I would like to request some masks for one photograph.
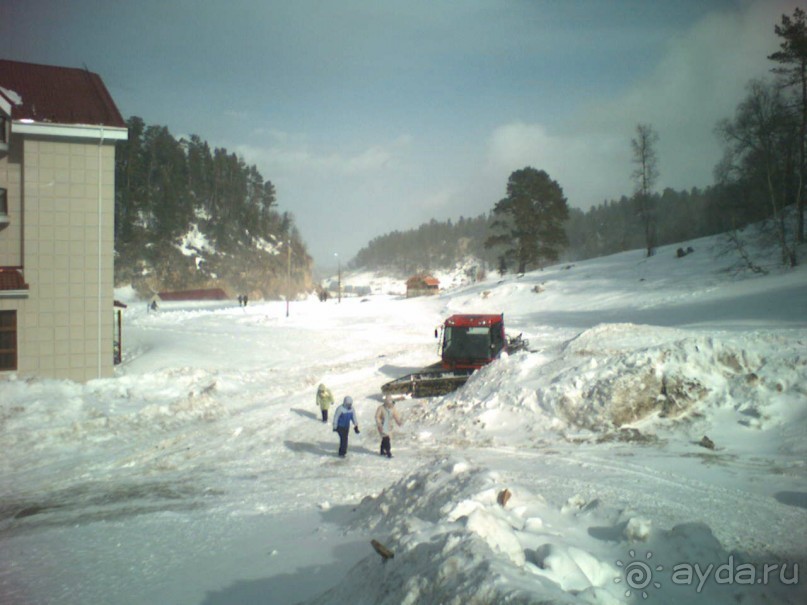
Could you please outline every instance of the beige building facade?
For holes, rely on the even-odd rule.
[[[127,137],[125,124],[108,96],[95,99],[100,78],[84,71],[16,63],[11,77],[0,60],[0,113],[6,112],[6,149],[0,148],[0,195],[5,196],[5,218],[0,218],[0,377],[14,375],[83,381],[113,375],[113,292],[114,252],[115,142]],[[51,84],[69,86],[74,76],[87,87],[64,96],[62,103],[72,103],[103,118],[92,123],[74,121],[75,113],[56,100],[50,114],[27,117],[25,107],[40,107],[35,111],[42,113],[50,100],[36,97],[38,89],[46,90],[41,81],[50,78]],[[105,113],[91,107],[98,102]]]

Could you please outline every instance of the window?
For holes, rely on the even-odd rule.
[[[444,333],[443,352],[444,358],[453,359],[482,359],[486,360],[491,358],[490,335],[491,328],[487,326],[475,326],[469,327],[447,326]]]
[[[10,121],[7,116],[0,112],[0,148],[7,149],[8,142],[9,136],[9,129]]]
[[[17,368],[17,322],[16,311],[0,311],[0,371],[15,371]]]
[[[4,188],[0,188],[0,216],[8,216],[7,194],[7,190]]]

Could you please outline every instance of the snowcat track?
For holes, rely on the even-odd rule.
[[[472,371],[456,373],[439,371],[435,372],[416,373],[407,375],[382,385],[381,390],[383,394],[398,395],[409,395],[415,398],[423,398],[444,395],[457,389],[466,383]]]

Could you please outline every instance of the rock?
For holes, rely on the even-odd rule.
[[[713,441],[707,436],[704,435],[700,442],[699,441],[699,445],[708,449],[713,450],[715,449],[715,445]]]

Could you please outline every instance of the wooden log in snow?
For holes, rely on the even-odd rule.
[[[385,561],[389,559],[394,558],[394,552],[389,549],[378,541],[374,539],[371,540],[371,544],[376,551],[382,558]]]
[[[505,489],[498,493],[497,500],[498,504],[504,507],[507,503],[512,495],[509,489]]]

